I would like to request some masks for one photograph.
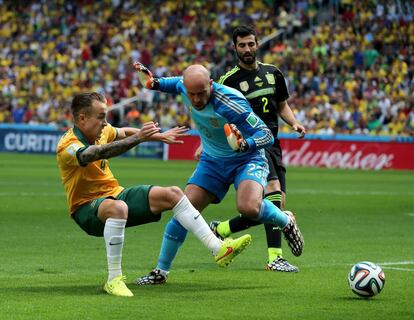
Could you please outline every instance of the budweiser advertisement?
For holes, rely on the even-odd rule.
[[[283,159],[286,165],[291,166],[324,167],[331,168],[380,170],[385,169],[397,169],[414,170],[414,143],[394,142],[365,142],[330,140],[314,140],[282,139]],[[185,143],[181,145],[169,145],[168,154],[168,159],[194,160],[194,153],[199,145],[200,141],[198,136],[184,137]]]
[[[286,139],[282,141],[283,159],[286,165],[351,169],[371,169],[375,170],[388,169],[409,169],[414,170],[414,143],[380,142],[362,142],[327,140],[294,140]]]

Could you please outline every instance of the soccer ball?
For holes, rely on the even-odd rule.
[[[384,286],[385,282],[385,275],[381,268],[377,265],[371,262],[364,261],[356,264],[352,267],[350,272],[348,276],[348,282],[350,287],[354,293],[362,297],[371,297],[376,295],[380,293]]]

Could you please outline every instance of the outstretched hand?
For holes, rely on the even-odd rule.
[[[149,121],[149,122],[144,123],[142,127],[138,133],[137,132],[138,138],[142,141],[146,141],[153,140],[153,136],[160,132],[161,129],[160,128],[158,125],[158,123],[154,123],[153,121]]]
[[[157,135],[156,139],[159,141],[169,144],[182,144],[185,142],[182,140],[177,140],[177,138],[181,138],[189,135],[186,133],[189,129],[186,127],[175,127],[168,130]]]

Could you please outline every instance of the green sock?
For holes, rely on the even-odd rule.
[[[282,257],[282,249],[280,248],[268,248],[268,258],[269,263],[275,260],[276,258],[281,257]]]
[[[217,231],[219,235],[220,235],[224,238],[225,238],[229,237],[232,233],[230,229],[229,220],[225,220],[227,221],[220,222],[220,223],[217,227]]]

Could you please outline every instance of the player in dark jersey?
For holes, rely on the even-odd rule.
[[[304,127],[298,123],[292,111],[287,102],[289,95],[284,77],[280,70],[273,65],[261,63],[256,58],[256,52],[258,48],[258,42],[255,30],[248,26],[243,25],[236,28],[233,33],[233,41],[235,50],[238,57],[238,65],[222,76],[218,82],[236,89],[243,93],[250,103],[255,113],[265,122],[272,132],[275,138],[274,145],[266,149],[266,154],[269,164],[268,184],[265,191],[265,198],[271,201],[280,208],[284,208],[286,188],[285,175],[286,170],[282,162],[282,153],[280,142],[277,138],[278,130],[278,117],[282,118],[293,130],[299,133],[301,138],[305,135],[306,131]],[[283,258],[281,244],[281,231],[272,225],[265,224],[269,256],[266,269],[272,271],[297,272],[298,268],[292,265]],[[220,236],[227,237],[231,234],[248,228],[258,223],[241,216],[223,222],[215,221],[211,222],[210,227]]]

